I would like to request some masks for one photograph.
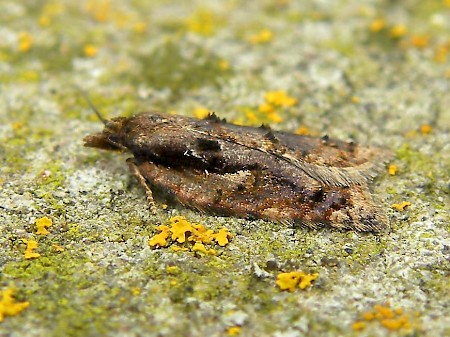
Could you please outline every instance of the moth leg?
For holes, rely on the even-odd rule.
[[[150,210],[152,214],[156,214],[157,213],[157,209],[153,198],[153,194],[152,191],[147,183],[145,178],[140,172],[138,167],[135,163],[133,159],[134,158],[128,158],[126,161],[128,165],[130,170],[135,177],[138,181],[140,185],[144,188],[146,195],[147,202],[149,203]]]

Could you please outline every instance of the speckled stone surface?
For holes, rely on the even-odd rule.
[[[256,2],[226,1],[90,1],[70,2],[56,1],[0,2],[0,289],[15,289],[16,302],[29,302],[29,308],[0,322],[0,336],[383,336],[450,336],[450,195],[450,4],[449,0],[422,1],[313,1],[265,0]],[[186,115],[201,115],[206,109],[237,123],[256,125],[266,123],[278,130],[309,132],[391,149],[396,156],[391,163],[397,167],[396,175],[382,174],[373,184],[374,194],[389,214],[392,230],[379,234],[302,229],[268,222],[211,216],[171,205],[152,216],[148,211],[144,194],[127,169],[126,154],[109,153],[82,147],[82,137],[103,128],[76,87],[83,88],[106,118],[150,110],[171,111]],[[217,248],[216,257],[166,248],[151,249],[147,241],[157,233],[155,226],[167,223],[175,214],[215,230],[226,226],[234,236],[230,244]],[[292,292],[281,291],[275,283],[278,273],[300,270],[320,275],[312,287]],[[298,100],[295,105],[269,112],[261,108],[266,92],[281,91]],[[408,321],[408,325],[388,325],[383,317],[370,320],[362,314],[386,307],[399,310],[391,320]],[[53,220],[48,235],[38,235],[35,221],[45,216]],[[37,241],[39,257],[26,260],[24,239]],[[392,204],[411,203],[402,210],[393,209]]]

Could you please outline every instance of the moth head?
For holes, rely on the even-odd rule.
[[[120,151],[127,150],[123,143],[123,131],[127,118],[119,117],[111,120],[107,120],[101,119],[105,126],[102,132],[91,135],[84,138],[84,146],[98,148],[107,150]]]
[[[127,150],[123,143],[123,134],[124,124],[126,124],[127,118],[119,117],[111,120],[107,120],[103,117],[95,106],[92,102],[87,94],[80,87],[75,87],[80,93],[86,101],[92,110],[97,116],[104,125],[103,131],[86,137],[83,139],[84,143],[84,146],[116,151],[120,151]]]

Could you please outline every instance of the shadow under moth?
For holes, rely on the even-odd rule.
[[[145,190],[151,210],[156,211],[152,190],[168,199],[197,210],[220,215],[264,219],[280,222],[304,225],[313,228],[324,226],[361,231],[380,231],[389,227],[388,218],[382,208],[373,201],[368,184],[384,166],[389,156],[385,150],[365,147],[325,137],[319,138],[275,131],[263,126],[258,128],[234,125],[218,118],[214,113],[203,120],[183,116],[151,112],[143,113],[127,118],[121,117],[104,121],[96,111],[105,126],[103,131],[84,138],[85,146],[109,150],[128,151],[134,156],[126,161],[131,171]]]

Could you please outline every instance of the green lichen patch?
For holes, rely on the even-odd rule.
[[[149,87],[160,89],[170,89],[172,93],[176,98],[183,90],[194,90],[207,85],[216,85],[229,74],[228,70],[223,70],[220,66],[220,58],[204,49],[200,46],[179,39],[164,42],[149,54],[139,56],[139,60],[141,64],[141,71],[139,75],[140,80],[145,80]]]

